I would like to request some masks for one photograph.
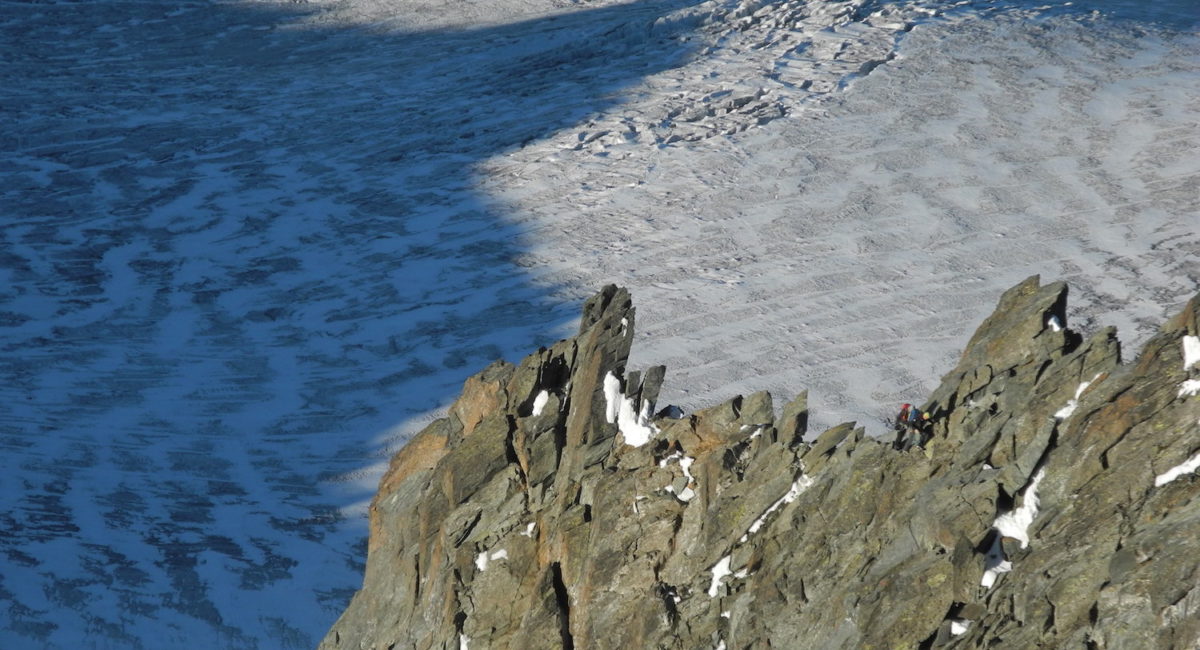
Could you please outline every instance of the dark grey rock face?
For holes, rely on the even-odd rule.
[[[1124,364],[1112,329],[1085,338],[1065,327],[1066,287],[1034,278],[1008,291],[923,409],[933,415],[933,436],[925,447],[899,451],[848,422],[805,442],[806,395],[785,404],[778,420],[769,394],[744,396],[682,418],[651,417],[664,371],[625,372],[635,318],[628,293],[609,286],[587,303],[579,335],[531,355],[517,367],[498,362],[470,380],[447,418],[434,422],[393,459],[372,506],[369,555],[363,588],[323,642],[321,648],[974,648],[978,647],[1191,648],[1200,643],[1200,480],[1192,471],[1200,444],[1200,329],[1200,299],[1194,299],[1151,340],[1135,363]]]

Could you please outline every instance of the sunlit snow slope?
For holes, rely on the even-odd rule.
[[[898,401],[920,399],[1003,288],[1033,272],[1073,281],[1075,320],[1117,323],[1134,339],[1200,282],[1200,53],[1194,3],[1035,5],[975,2],[711,2],[557,3],[542,0],[466,3],[347,0],[309,3],[199,2],[0,3],[0,642],[2,648],[306,648],[314,646],[361,581],[365,532],[361,514],[387,455],[456,395],[461,380],[497,356],[512,358],[569,332],[581,298],[606,281],[628,285],[641,307],[636,362],[670,364],[665,400],[692,407],[741,391],[811,389],[817,423],[876,418]]]

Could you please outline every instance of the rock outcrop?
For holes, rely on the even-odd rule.
[[[1123,364],[1112,328],[1085,337],[1065,327],[1066,285],[1041,285],[1035,276],[1008,291],[924,406],[935,425],[928,445],[901,451],[848,422],[807,439],[805,395],[775,409],[770,395],[757,392],[684,417],[672,408],[653,415],[664,370],[626,371],[635,313],[628,292],[611,286],[587,302],[578,336],[528,356],[518,367],[499,361],[469,380],[447,417],[434,422],[393,458],[371,508],[368,560],[364,584],[321,648],[577,648],[1196,648],[1200,640],[1200,443],[1200,296],[1164,325],[1133,363]]]

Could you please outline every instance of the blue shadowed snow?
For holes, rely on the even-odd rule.
[[[498,357],[512,358],[567,334],[578,303],[554,296],[555,284],[521,267],[522,230],[479,199],[472,170],[476,162],[568,125],[609,104],[620,86],[682,60],[687,50],[667,29],[650,36],[650,23],[680,2],[649,2],[483,29],[405,34],[301,26],[302,10],[246,3],[131,3],[21,4],[0,4],[1,85],[0,254],[0,442],[4,447],[0,481],[0,647],[309,648],[316,644],[362,580],[365,527],[361,514],[389,452],[456,394],[464,378]]]

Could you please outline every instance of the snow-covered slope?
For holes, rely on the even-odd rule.
[[[786,36],[757,23],[718,38],[767,43],[761,48],[724,49],[650,78],[630,94],[638,98],[551,140],[489,161],[484,167],[490,193],[530,231],[529,263],[572,289],[616,279],[644,300],[641,327],[647,341],[632,361],[638,364],[666,363],[683,389],[663,398],[690,407],[763,388],[782,395],[808,387],[818,423],[885,418],[902,402],[918,400],[964,344],[967,324],[982,318],[991,295],[1033,273],[1069,280],[1084,293],[1070,315],[1074,324],[1114,323],[1138,345],[1169,306],[1184,301],[1200,280],[1200,55],[1200,40],[1097,14],[989,5],[985,12],[963,7],[923,21],[920,7],[881,8],[862,20],[815,32],[788,31],[792,51],[763,54]],[[737,96],[758,96],[790,116],[762,127],[733,113],[682,120],[677,105],[717,107]],[[794,64],[796,50],[815,57],[801,75],[820,80],[801,92],[774,72]],[[909,27],[893,54],[881,55],[880,14]],[[818,92],[827,63],[813,51],[831,51],[838,91]],[[622,132],[618,122],[630,125],[626,141],[586,143],[597,131]],[[861,52],[858,76],[840,61]],[[681,132],[695,144],[661,147]],[[728,138],[729,123],[752,130]]]
[[[570,332],[579,300],[605,281],[630,286],[641,307],[642,363],[669,363],[674,402],[687,406],[752,388],[811,389],[816,423],[876,417],[896,400],[921,397],[1001,289],[1033,271],[1069,279],[1086,292],[1073,318],[1128,323],[1127,339],[1197,287],[1200,64],[1191,2],[1168,3],[1153,17],[1123,5],[1044,7],[1019,3],[814,2],[454,3],[349,0],[297,4],[179,1],[0,4],[0,467],[0,647],[312,647],[361,581],[365,531],[360,514],[387,456],[456,394],[461,380],[496,356],[512,357]]]

